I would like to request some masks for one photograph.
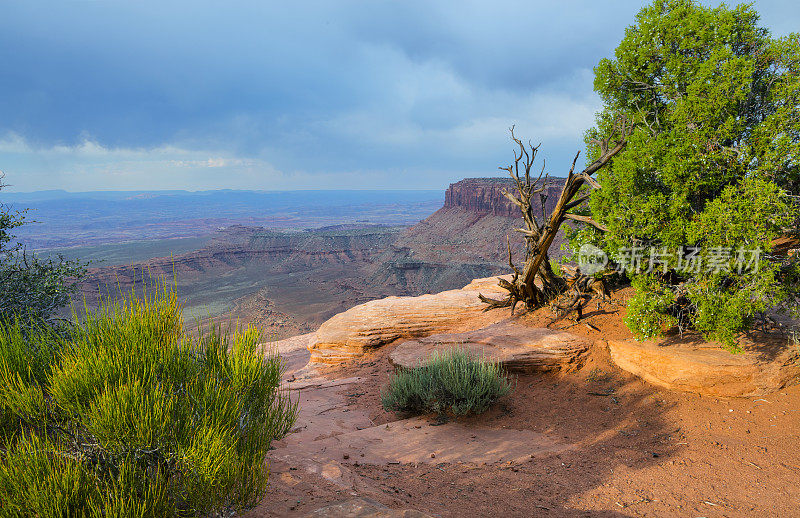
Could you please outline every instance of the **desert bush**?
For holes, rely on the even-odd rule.
[[[482,413],[500,398],[510,393],[513,389],[513,383],[508,380],[502,368],[496,363],[482,360],[467,351],[457,348],[440,353],[435,351],[428,360],[419,366],[411,369],[402,369],[392,376],[388,384],[381,392],[381,400],[385,410],[416,413],[420,414],[434,412],[440,415],[450,415],[459,416]]]
[[[3,444],[0,453],[0,500],[3,516],[215,516],[254,505],[266,490],[268,470],[264,459],[272,441],[286,434],[296,418],[296,406],[280,388],[281,363],[277,354],[266,354],[258,348],[259,335],[255,327],[228,333],[217,327],[194,338],[184,334],[180,306],[173,290],[158,288],[113,304],[104,305],[65,335],[44,327],[24,328],[19,320],[0,322],[0,413]]]
[[[674,302],[674,295],[671,291],[660,288],[657,282],[651,277],[641,276],[634,279],[632,283],[637,292],[628,300],[627,314],[625,318],[625,323],[638,338],[645,339],[661,335],[664,328],[669,327],[677,323],[676,318],[671,314],[670,309]]]

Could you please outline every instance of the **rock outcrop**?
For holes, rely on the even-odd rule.
[[[458,207],[477,214],[490,214],[499,216],[516,217],[519,209],[501,193],[505,189],[512,191],[514,187],[514,183],[511,178],[498,177],[500,178],[468,178],[450,185],[445,194],[444,210]]]
[[[494,178],[469,178],[450,185],[445,194],[445,205],[429,217],[401,233],[388,251],[374,263],[378,266],[368,278],[369,282],[390,286],[395,294],[414,295],[445,290],[468,283],[471,279],[508,272],[507,235],[516,261],[521,262],[524,257],[524,239],[516,230],[522,223],[520,210],[501,193],[505,188],[513,192],[515,185],[511,179],[500,176]],[[552,210],[559,195],[563,180],[554,177],[544,199],[546,210]],[[562,254],[563,233],[559,233],[550,250],[552,258],[559,258]]]
[[[772,350],[748,350],[739,354],[733,354],[712,343],[666,344],[658,341],[608,340],[608,347],[612,360],[621,368],[655,385],[668,389],[720,397],[758,397],[774,392],[798,380],[800,373],[800,358],[797,351],[784,346],[776,347]]]
[[[316,342],[309,346],[312,361],[335,363],[359,356],[367,350],[401,339],[412,339],[445,332],[460,332],[479,329],[508,317],[508,310],[483,311],[487,306],[478,299],[479,292],[494,297],[504,292],[497,284],[496,276],[475,280],[464,288],[414,297],[389,297],[365,303],[338,314],[322,324],[316,333]]]
[[[390,355],[390,361],[396,366],[407,368],[419,366],[435,352],[441,352],[455,348],[465,349],[480,357],[498,362],[508,370],[526,372],[557,371],[570,371],[581,367],[591,346],[591,341],[570,333],[543,328],[533,328],[506,320],[480,329],[461,333],[435,334],[419,339],[406,341],[397,346]]]
[[[473,213],[518,218],[520,217],[519,208],[503,195],[503,189],[513,193],[517,186],[510,177],[497,177],[495,178],[468,178],[450,185],[445,194],[445,200],[444,209],[461,208]],[[553,178],[550,186],[545,193],[545,205],[548,212],[554,207],[563,184],[563,179]]]

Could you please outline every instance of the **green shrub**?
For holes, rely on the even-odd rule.
[[[677,319],[669,313],[675,299],[674,295],[671,291],[662,288],[654,278],[645,276],[639,276],[634,279],[632,284],[636,290],[635,295],[628,301],[627,314],[625,318],[625,323],[638,339],[646,339],[660,336],[665,328],[671,327],[677,323]]]
[[[3,445],[0,455],[0,500],[3,516],[204,516],[227,513],[254,505],[266,490],[268,470],[264,459],[272,441],[286,434],[296,419],[296,406],[280,388],[281,362],[276,354],[265,355],[258,347],[259,336],[255,327],[231,334],[216,328],[193,339],[184,334],[180,306],[173,291],[162,289],[101,308],[65,336],[40,328],[27,329],[19,322],[0,322],[0,411]]]
[[[440,415],[451,414],[457,416],[482,413],[492,404],[513,390],[513,384],[506,377],[502,369],[498,364],[482,360],[462,349],[452,349],[442,353],[435,352],[428,361],[417,367],[410,369],[402,369],[391,378],[388,385],[381,392],[382,405],[386,410],[419,413],[435,412]]]
[[[84,264],[76,261],[68,261],[61,258],[57,259],[41,260],[36,256],[27,252],[23,245],[17,241],[13,233],[14,229],[25,224],[25,211],[15,211],[0,202],[0,319],[19,319],[26,327],[38,322],[48,322],[52,325],[63,324],[56,314],[60,308],[67,306],[77,286],[76,281],[85,274]],[[4,188],[2,171],[0,173],[0,190]]]

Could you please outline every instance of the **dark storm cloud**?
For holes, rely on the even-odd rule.
[[[4,63],[0,91],[0,165],[19,190],[39,188],[133,188],[144,179],[159,188],[438,187],[464,175],[493,174],[497,165],[508,158],[507,126],[516,123],[523,134],[541,142],[551,163],[567,162],[578,148],[599,102],[592,92],[592,66],[611,53],[643,2],[487,2],[135,2],[109,1],[45,2],[0,3],[0,62]],[[789,3],[762,1],[755,5],[777,32],[788,32],[800,18]]]

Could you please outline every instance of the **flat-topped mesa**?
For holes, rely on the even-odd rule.
[[[496,178],[468,178],[450,185],[445,194],[445,200],[444,209],[461,208],[470,212],[480,214],[488,214],[516,218],[521,217],[519,210],[510,200],[503,195],[503,189],[513,193],[516,187],[515,182],[510,178],[498,177]],[[563,181],[559,178],[551,178],[549,181],[550,185],[546,192],[547,193],[546,206],[549,211],[557,200]]]
[[[502,194],[504,189],[511,191],[515,183],[509,178],[468,178],[451,184],[445,193],[445,201],[444,208],[447,209],[459,207],[475,213],[513,217],[518,210],[515,205]]]

